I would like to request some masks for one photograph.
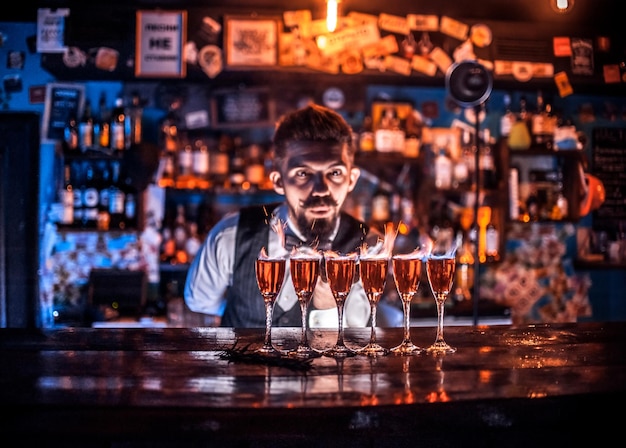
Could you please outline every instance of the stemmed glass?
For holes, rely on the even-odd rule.
[[[436,337],[435,342],[425,349],[428,354],[437,354],[454,353],[457,349],[452,347],[445,342],[443,329],[444,319],[444,309],[445,303],[453,283],[456,263],[454,249],[442,254],[434,253],[430,254],[426,262],[426,268],[429,284],[437,306],[437,312],[438,316]]]
[[[385,288],[389,261],[389,257],[385,255],[371,256],[361,254],[359,258],[359,264],[361,280],[371,308],[371,328],[370,339],[367,345],[357,350],[357,354],[372,356],[388,355],[389,350],[378,344],[376,340],[376,322],[377,306]]]
[[[284,278],[286,266],[286,257],[268,257],[264,247],[256,259],[255,270],[257,283],[265,304],[266,319],[265,326],[265,333],[263,346],[257,349],[256,352],[265,355],[278,356],[282,353],[272,345],[271,336],[271,329],[274,304],[282,286]]]
[[[343,316],[344,306],[346,300],[351,290],[355,276],[358,257],[357,253],[341,254],[331,251],[324,251],[324,258],[327,279],[334,298],[337,305],[338,315],[338,333],[337,340],[334,346],[324,351],[322,355],[338,358],[343,358],[356,355],[355,351],[347,347],[344,343]]]
[[[409,254],[397,254],[392,256],[392,265],[394,280],[403,305],[404,325],[403,339],[401,343],[390,350],[394,355],[412,355],[422,353],[422,348],[412,343],[410,335],[410,313],[411,301],[416,294],[420,283],[422,264],[422,253],[417,250]]]
[[[301,340],[297,347],[288,353],[289,356],[303,359],[320,356],[322,354],[310,346],[307,336],[307,321],[308,307],[314,291],[320,271],[321,255],[319,252],[313,250],[304,252],[294,250],[290,257],[290,268],[292,281],[298,298],[301,310],[302,320]]]

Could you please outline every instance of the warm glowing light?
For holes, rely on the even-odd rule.
[[[569,12],[573,8],[574,2],[574,0],[550,0],[551,6],[553,10],[559,13],[565,13]]]
[[[334,32],[337,26],[338,16],[338,6],[339,0],[327,0],[327,6],[326,25],[328,32]]]

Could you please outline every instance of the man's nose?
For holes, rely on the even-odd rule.
[[[317,173],[317,174],[313,176],[313,189],[312,193],[317,194],[324,194],[329,192],[328,185],[326,179],[323,174],[324,173]]]

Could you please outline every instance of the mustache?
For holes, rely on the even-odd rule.
[[[302,203],[302,207],[307,208],[315,207],[320,206],[336,206],[338,205],[336,200],[329,196],[310,196]]]

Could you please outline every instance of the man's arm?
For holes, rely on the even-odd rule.
[[[238,220],[238,214],[232,214],[225,217],[212,228],[189,268],[185,284],[184,295],[186,304],[192,311],[202,313],[220,316],[223,314],[225,291],[232,282],[235,248],[235,238]]]

